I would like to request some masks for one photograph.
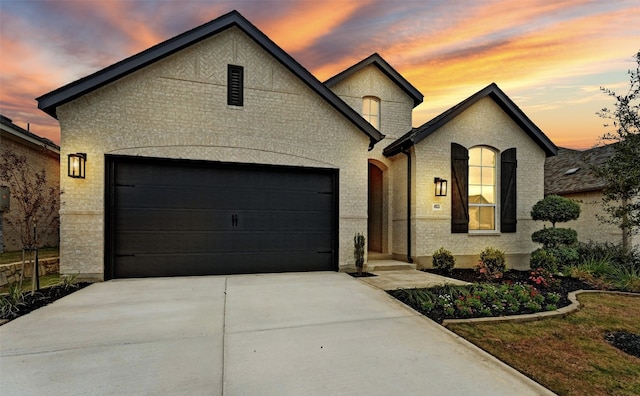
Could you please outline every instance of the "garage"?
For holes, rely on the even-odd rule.
[[[105,274],[107,278],[204,275],[337,270],[337,170],[324,169],[115,156],[106,156],[106,247]]]

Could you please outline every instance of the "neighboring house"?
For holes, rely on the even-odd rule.
[[[605,164],[614,154],[614,144],[595,147],[585,151],[581,151],[563,148],[559,148],[557,156],[547,158],[545,165],[545,195],[559,195],[574,200],[580,204],[581,210],[580,217],[576,220],[568,222],[562,225],[575,229],[578,233],[578,240],[585,242],[589,241],[608,242],[618,244],[622,242],[622,233],[620,228],[614,225],[601,223],[596,216],[605,216],[603,208],[603,192],[606,182],[595,174],[593,167],[599,167]],[[631,246],[637,246],[640,242],[637,235],[631,235]]]
[[[58,188],[60,180],[60,148],[49,140],[36,135],[16,125],[7,117],[0,115],[0,155],[4,156],[6,151],[25,156],[34,173],[44,169],[48,188]],[[11,219],[15,221],[18,214],[15,193],[10,190],[8,180],[0,180],[0,186],[6,187],[6,192],[8,189],[10,203],[12,195],[14,201],[13,208],[6,211],[0,210],[2,224],[0,224],[0,250],[11,251],[19,250],[23,248],[18,230],[10,228],[7,224],[7,220]],[[59,236],[58,226],[48,226],[38,230],[39,244],[43,246],[58,246]],[[57,214],[58,207],[54,210]]]
[[[528,214],[533,204],[543,197],[544,158],[555,154],[556,147],[494,83],[419,128],[411,128],[412,109],[423,101],[423,95],[376,53],[322,84],[315,77],[242,16],[235,11],[38,98],[39,108],[60,121],[62,156],[76,155],[86,158],[86,177],[61,179],[66,201],[61,209],[61,271],[99,280],[126,277],[354,269],[353,236],[365,232],[370,251],[429,267],[431,253],[441,246],[453,251],[463,266],[476,264],[480,251],[490,245],[505,250],[510,267],[528,267],[528,255],[535,247],[529,238],[535,227]],[[434,196],[435,176],[449,181],[447,196]]]

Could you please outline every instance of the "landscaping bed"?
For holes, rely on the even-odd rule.
[[[29,292],[13,290],[6,294],[0,296],[0,321],[9,321],[29,313],[39,308],[47,305],[55,301],[91,284],[92,283],[79,282],[77,283],[68,284],[63,283],[43,288],[33,293]]]
[[[388,292],[394,297],[438,323],[442,323],[443,319],[458,319],[528,314],[554,310],[571,304],[567,296],[569,292],[580,290],[595,290],[593,286],[583,281],[570,277],[560,277],[548,278],[539,283],[537,278],[532,279],[531,271],[507,271],[501,279],[494,279],[488,280],[472,269],[455,269],[449,273],[433,270],[424,271],[472,283],[472,286],[454,286],[448,285],[427,289],[402,289]]]

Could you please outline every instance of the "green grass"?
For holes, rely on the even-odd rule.
[[[44,288],[57,285],[61,283],[61,278],[59,274],[53,274],[51,275],[47,275],[39,277],[40,288]],[[22,290],[29,293],[32,289],[32,277],[23,279]],[[0,287],[0,293],[8,293],[9,289],[8,285],[3,285],[5,286]]]
[[[22,251],[13,251],[11,252],[5,252],[0,254],[0,264],[5,264],[22,261]],[[59,257],[59,250],[58,246],[53,248],[43,248],[39,250],[38,254],[40,259],[46,258]]]
[[[450,325],[449,329],[483,349],[560,395],[640,395],[640,360],[616,349],[604,340],[606,331],[626,331],[640,335],[640,297],[605,294],[580,294],[578,298],[583,305],[581,310],[564,318],[547,319],[534,322],[516,323],[511,322],[503,323],[462,324]]]

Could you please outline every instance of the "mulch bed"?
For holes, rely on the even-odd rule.
[[[635,357],[640,358],[640,335],[635,334],[622,331],[618,331],[616,332],[609,332],[605,334],[605,340],[615,347],[622,351]]]
[[[31,294],[31,292],[26,292],[24,295],[24,299],[23,303],[19,305],[17,311],[10,317],[2,318],[0,319],[12,320],[29,313],[37,309],[47,305],[59,299],[77,291],[91,284],[86,282],[80,282],[71,287],[60,285],[43,288]]]

